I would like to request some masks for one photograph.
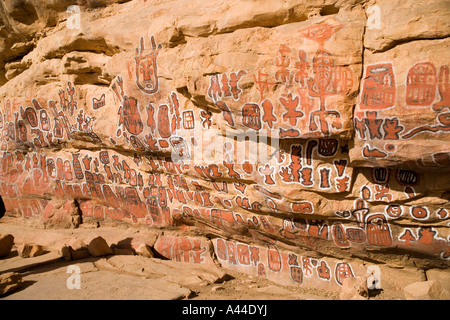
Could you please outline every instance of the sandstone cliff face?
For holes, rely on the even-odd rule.
[[[416,269],[449,268],[450,162],[449,6],[447,1],[278,1],[190,1],[112,0],[60,1],[2,0],[0,8],[1,25],[0,100],[1,156],[0,191],[11,216],[57,227],[76,227],[81,223],[145,225],[151,230],[179,230],[183,235],[158,239],[158,247],[168,258],[203,263],[206,248],[213,247],[217,260],[224,266],[288,284],[338,289],[346,278],[369,274],[386,285],[397,286],[399,267],[406,283],[423,280]],[[194,234],[208,236],[195,239]]]

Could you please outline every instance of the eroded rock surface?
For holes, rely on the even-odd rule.
[[[399,291],[408,283],[423,281],[413,270],[439,269],[449,272],[450,164],[449,26],[447,1],[280,1],[207,1],[49,1],[1,1],[0,122],[1,135],[0,190],[10,217],[51,228],[73,228],[84,224],[140,226],[163,233],[152,245],[156,255],[177,261],[206,264],[214,260],[229,268],[289,285],[340,290],[345,278],[370,275],[372,290],[387,286]],[[397,278],[397,268],[406,268],[403,279]]]

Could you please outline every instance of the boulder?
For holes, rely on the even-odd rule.
[[[450,292],[450,270],[448,269],[431,269],[426,271],[426,279],[429,280],[434,280],[440,284],[443,288],[449,292]]]
[[[88,250],[88,246],[80,239],[75,239],[71,244],[69,248],[70,250],[71,259],[74,260],[83,259],[89,257],[90,254]]]
[[[447,36],[450,24],[446,16],[449,12],[448,2],[444,0],[437,0],[430,2],[425,2],[413,0],[380,0],[367,7],[366,12],[368,16],[367,29],[364,39],[364,43],[366,47],[374,51],[386,51],[398,43],[407,39],[424,39],[441,38]],[[431,24],[434,28],[429,28]]]
[[[28,244],[23,244],[18,247],[18,252],[20,256],[24,258],[35,257],[43,254],[44,250],[42,246],[38,244],[30,243],[26,243]]]
[[[90,254],[95,257],[113,254],[113,251],[107,243],[105,239],[100,236],[95,238],[89,243],[87,247]]]
[[[109,257],[100,259],[94,262],[95,266],[100,270],[105,270],[132,275],[144,278],[162,278],[174,283],[181,285],[203,285],[217,283],[229,278],[229,275],[215,265],[203,265],[182,263],[170,260],[162,260],[153,258],[149,259],[142,256],[128,256],[114,255]]]
[[[367,277],[350,277],[345,279],[344,278],[340,294],[340,300],[365,300],[368,298],[369,294],[367,286]]]
[[[72,257],[70,251],[70,247],[66,245],[63,245],[60,250],[61,252],[62,257],[63,255],[64,260],[68,261],[72,260]]]
[[[9,272],[0,275],[0,295],[5,295],[3,294],[9,293],[17,289],[23,281],[22,279],[22,275],[19,273],[13,272]]]
[[[14,243],[14,236],[13,236],[10,234],[5,234],[7,235],[0,236],[0,257],[3,257],[8,255],[11,251],[12,247]]]
[[[82,226],[129,226],[143,229],[113,246],[118,237],[89,231],[88,239],[101,235],[110,242],[98,239],[78,250],[70,244],[62,250],[68,260],[100,255],[129,253],[143,242],[140,258],[154,255],[178,262],[210,265],[216,260],[226,266],[286,284],[341,291],[343,279],[365,275],[367,264],[377,260],[381,272],[370,281],[383,281],[383,289],[395,289],[400,296],[405,285],[421,280],[419,270],[448,269],[449,248],[450,114],[450,68],[448,60],[450,25],[448,0],[323,0],[197,1],[187,0],[151,1],[101,0],[78,1],[81,12],[66,12],[69,1],[45,1],[38,5],[30,0],[0,0],[0,23],[3,37],[0,43],[0,188],[8,216],[49,227],[76,228]],[[216,239],[216,254],[212,253],[209,239]],[[146,240],[158,233],[158,241]]]
[[[113,254],[118,255],[134,255],[134,251],[130,249],[117,247],[114,247],[112,248]]]
[[[154,256],[154,254],[152,250],[151,251],[151,247],[144,243],[140,245],[139,245],[137,249],[136,248],[136,253],[139,255],[149,258],[153,258]]]
[[[450,296],[449,292],[443,288],[437,281],[433,280],[428,281],[416,282],[409,285],[403,288],[406,300],[449,300]]]
[[[78,238],[71,241],[70,244],[66,244],[62,246],[61,251],[62,256],[63,256],[66,261],[77,260],[86,258],[90,256],[90,254],[88,250],[88,246],[80,239],[79,240]]]
[[[180,262],[188,262],[196,264],[213,264],[212,254],[213,248],[211,243],[206,237],[196,237],[173,235],[161,235],[154,244],[153,249],[157,255],[159,255],[163,258]]]
[[[112,250],[115,255],[133,255],[135,254],[135,250],[132,245],[132,238],[127,238],[122,240],[121,240],[114,244],[110,246]]]

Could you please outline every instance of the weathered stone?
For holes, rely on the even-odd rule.
[[[225,272],[213,265],[202,265],[181,263],[175,261],[146,258],[142,256],[125,256],[115,255],[105,259],[100,259],[94,263],[101,270],[108,270],[142,277],[155,278],[162,278],[168,281],[176,283],[183,286],[211,284],[225,280],[228,276]]]
[[[113,254],[118,255],[134,255],[134,251],[129,249],[123,248],[114,247],[112,248]]]
[[[70,244],[69,248],[71,260],[76,260],[83,259],[89,257],[90,253],[88,246],[80,239],[74,239]]]
[[[384,288],[398,292],[408,283],[422,280],[420,270],[449,269],[449,182],[450,174],[448,53],[450,38],[447,1],[353,0],[263,0],[257,4],[250,1],[173,1],[84,1],[67,11],[65,2],[52,1],[38,5],[29,0],[19,7],[14,0],[0,3],[3,37],[0,43],[0,184],[8,215],[27,224],[38,224],[46,228],[78,228],[81,223],[95,226],[122,226],[153,231],[134,233],[112,249],[104,242],[102,254],[135,252],[144,256],[154,255],[177,261],[213,265],[216,256],[221,265],[286,284],[340,290],[345,278],[363,277],[369,269],[380,268],[370,277]],[[67,260],[86,256],[90,250],[63,249]]]
[[[69,245],[63,245],[61,249],[60,248],[61,253],[65,260],[69,261],[72,260],[77,260],[86,258],[90,256],[90,254],[88,250],[88,246],[80,239],[76,238],[76,239],[71,240]]]
[[[66,245],[63,245],[60,250],[62,257],[63,255],[64,260],[68,261],[72,260],[71,252],[70,251],[70,247]]]
[[[446,73],[448,61],[445,53],[450,44],[448,38],[432,40],[417,40],[398,45],[387,51],[376,53],[367,50],[364,57],[365,69],[361,84],[360,98],[355,111],[354,121],[356,134],[355,145],[350,154],[353,163],[364,166],[371,163],[375,166],[386,166],[398,164],[412,169],[424,167],[448,167],[445,160],[448,150],[448,145],[445,141],[448,130],[447,114],[445,110],[446,101],[444,77]],[[381,78],[386,82],[384,87],[376,84]],[[410,152],[413,147],[415,152]]]
[[[112,249],[114,254],[125,255],[133,255],[137,252],[136,251],[133,247],[133,238],[126,238],[116,243],[111,245],[111,249]]]
[[[355,278],[348,278],[344,279],[340,293],[340,300],[361,300],[368,299],[369,293],[367,285],[367,277],[359,277]]]
[[[153,248],[155,252],[166,259],[182,262],[191,262],[195,264],[212,264],[212,247],[210,242],[208,239],[201,237],[175,236],[163,235],[158,238]]]
[[[20,273],[12,272],[7,272],[9,273],[4,273],[0,275],[0,295],[2,295],[13,292],[15,290],[22,284],[23,280],[22,281],[22,276]]]
[[[84,241],[78,238],[75,239],[74,239],[70,242],[70,246],[72,250],[72,251],[85,250],[86,250],[88,246],[86,245]]]
[[[0,259],[0,273],[12,272],[25,273],[36,268],[45,267],[55,263],[61,262],[62,256],[60,252],[55,251],[51,251],[35,257],[29,257],[25,259],[18,255],[13,255],[7,259]]]
[[[14,244],[14,236],[10,234],[8,234],[0,236],[0,257],[2,257],[6,256],[11,252],[13,244]]]
[[[448,291],[442,288],[442,286],[437,282],[433,280],[429,280],[431,281],[416,282],[409,285],[403,288],[404,293],[407,300],[450,300],[450,295]]]
[[[449,20],[445,18],[450,12],[448,5],[445,0],[432,1],[432,3],[412,0],[407,1],[393,0],[379,0],[366,8],[366,12],[368,16],[367,24],[367,32],[365,33],[364,46],[373,51],[385,51],[390,49],[399,43],[406,41],[425,39],[442,38],[449,36]]]
[[[153,258],[154,257],[154,253],[153,252],[149,246],[143,243],[136,249],[136,253],[139,255],[149,258]]]
[[[109,245],[107,243],[105,239],[99,236],[91,240],[87,247],[88,249],[89,254],[96,257],[101,256],[112,254],[113,254],[113,252]]]
[[[305,288],[314,288],[338,291],[342,287],[345,279],[355,277],[359,274],[365,274],[367,268],[356,261],[346,262],[331,258],[325,258],[317,259],[310,257],[303,253],[299,253],[293,248],[286,249],[273,245],[262,245],[248,244],[231,240],[227,240],[220,238],[216,238],[213,243],[218,262],[225,268],[264,278],[283,285],[300,285]]]
[[[18,252],[20,256],[24,258],[35,257],[43,254],[44,252],[44,250],[42,246],[38,244],[23,244],[18,247]]]
[[[441,285],[443,289],[448,290],[446,291],[450,292],[450,273],[448,270],[430,269],[431,270],[426,270],[426,279],[430,281],[435,281]]]
[[[72,260],[76,260],[83,259],[89,257],[90,254],[89,250],[74,250],[72,251],[71,252],[71,258]]]

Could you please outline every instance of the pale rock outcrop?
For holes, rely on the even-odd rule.
[[[405,296],[406,300],[450,300],[450,295],[448,291],[442,288],[442,286],[437,282],[433,280],[428,281],[417,282],[410,284],[403,289]]]
[[[153,252],[149,246],[145,244],[141,244],[136,250],[136,253],[141,256],[147,257],[148,258],[152,258],[154,257],[154,253]]]
[[[343,284],[340,292],[340,296],[339,296],[341,300],[367,300],[369,296],[369,291],[367,287],[367,281],[366,277],[359,277],[355,278],[346,278],[343,282]]]
[[[18,252],[20,256],[24,258],[35,257],[43,254],[44,253],[44,249],[41,245],[32,243],[26,243],[28,244],[23,244],[18,247]]]
[[[43,3],[8,0],[0,3],[0,134],[0,190],[10,217],[49,228],[77,228],[84,223],[145,228],[160,233],[155,241],[137,251],[143,241],[136,239],[123,253],[154,254],[172,260],[204,264],[217,260],[223,266],[290,285],[340,290],[346,278],[363,277],[370,269],[376,282],[398,292],[409,283],[420,281],[425,269],[449,270],[450,173],[449,117],[449,8],[446,1],[399,0],[305,1],[200,1],[182,0],[160,1],[47,1]],[[103,242],[104,254],[113,254],[111,247]],[[67,247],[65,256],[72,259],[73,252]],[[397,270],[408,269],[402,277]]]
[[[19,288],[20,286],[23,282],[22,276],[20,273],[14,272],[9,272],[5,273],[0,274],[0,295],[4,295],[12,292]]]
[[[113,254],[113,250],[111,248],[107,243],[105,239],[99,236],[91,240],[90,242],[87,246],[89,254],[95,257],[102,256],[110,254]]]
[[[9,255],[11,251],[14,244],[14,236],[10,234],[5,234],[7,235],[1,235],[0,238],[0,257],[3,257]]]

